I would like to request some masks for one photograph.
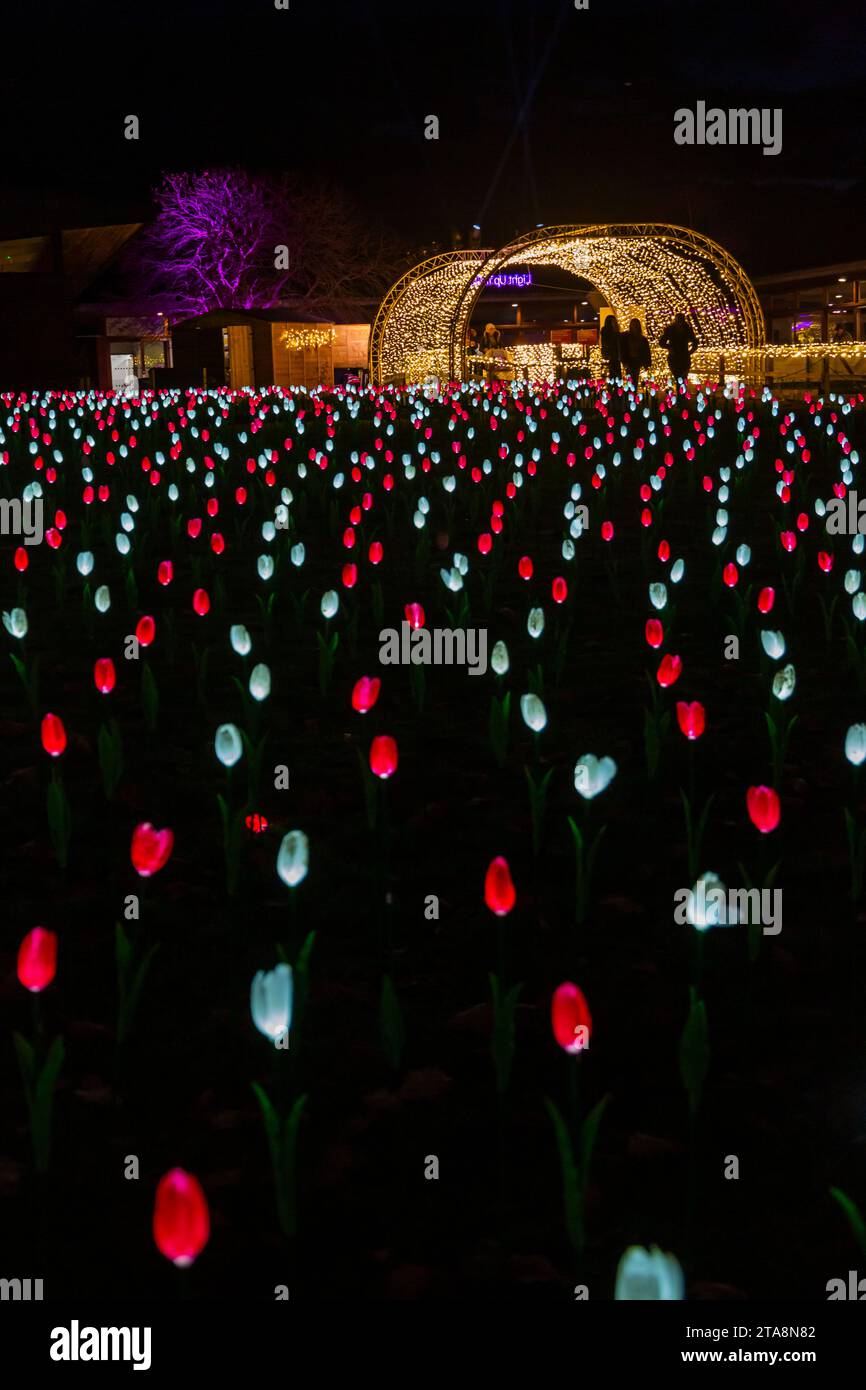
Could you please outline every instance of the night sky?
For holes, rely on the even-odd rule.
[[[446,0],[435,5],[291,0],[289,12],[275,11],[272,0],[152,0],[144,5],[82,0],[20,7],[4,14],[0,236],[28,235],[57,222],[69,226],[145,218],[160,170],[228,163],[288,169],[340,185],[408,247],[441,241],[481,220],[484,245],[497,245],[538,223],[663,220],[692,226],[724,243],[753,275],[865,255],[866,209],[864,186],[866,48],[862,3],[756,0],[710,5],[591,0],[589,11],[576,11],[572,0]],[[775,158],[750,147],[679,147],[673,141],[675,109],[707,105],[783,108],[783,149]],[[141,118],[140,142],[123,139],[123,118],[132,112]],[[424,117],[439,116],[440,140],[424,140]]]

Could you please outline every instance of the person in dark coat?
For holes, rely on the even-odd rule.
[[[660,340],[660,346],[668,350],[668,363],[671,374],[674,378],[683,380],[687,377],[691,364],[691,355],[698,345],[697,340],[683,313],[679,312],[675,317],[675,321],[666,328]]]
[[[628,331],[620,335],[621,354],[624,372],[630,376],[636,387],[639,383],[641,370],[650,368],[652,361],[650,345],[644,333],[639,319],[633,318],[630,322]]]
[[[606,319],[601,331],[600,339],[601,355],[605,365],[607,376],[612,378],[620,375],[621,366],[620,347],[620,340],[621,336],[617,319],[614,314],[609,314]]]

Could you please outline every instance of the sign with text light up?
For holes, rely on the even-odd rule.
[[[532,283],[532,271],[511,273],[503,272],[487,277],[477,276],[471,281],[473,286],[483,285],[487,289],[493,288],[498,289],[520,289],[529,287]]]

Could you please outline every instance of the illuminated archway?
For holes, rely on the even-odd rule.
[[[764,341],[763,317],[754,288],[742,268],[721,246],[696,232],[666,224],[602,224],[537,228],[496,251],[452,252],[433,257],[406,273],[388,292],[377,314],[370,340],[370,378],[378,383],[396,379],[419,380],[431,372],[443,377],[466,378],[466,330],[487,279],[511,265],[555,265],[591,283],[604,297],[624,328],[635,309],[642,310],[649,339],[654,343],[677,311],[687,314],[702,348],[720,351],[759,347]]]

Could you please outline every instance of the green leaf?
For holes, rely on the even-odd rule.
[[[679,1063],[681,1077],[687,1094],[692,1115],[696,1114],[700,1104],[703,1089],[709,1066],[710,1052],[706,1008],[693,986],[690,989],[690,1011],[679,1043]]]
[[[392,1070],[398,1072],[400,1067],[405,1040],[405,1033],[402,1012],[394,985],[390,975],[384,974],[382,980],[379,1009],[379,1026],[382,1049]]]
[[[544,1103],[553,1123],[560,1160],[565,1228],[575,1253],[581,1253],[584,1245],[584,1227],[583,1194],[567,1126],[558,1108],[550,1098],[546,1097]]]
[[[602,1116],[610,1098],[606,1095],[596,1105],[587,1117],[582,1126],[580,1137],[580,1180],[584,1194],[588,1186],[592,1157]],[[577,1059],[573,1060],[572,1065],[578,1065]]]
[[[836,1187],[830,1187],[830,1193],[840,1206],[845,1214],[862,1255],[866,1258],[866,1225],[858,1208],[846,1194]]]
[[[521,983],[515,984],[503,993],[499,979],[495,974],[489,974],[493,1007],[493,1026],[491,1036],[491,1050],[499,1095],[504,1097],[509,1085],[515,1047],[515,1019],[516,1007],[523,987]]]
[[[260,1106],[266,1132],[272,1151],[273,1158],[274,1147],[279,1145],[280,1132],[279,1117],[265,1089],[258,1082],[252,1082],[251,1086]]]
[[[47,814],[52,844],[60,867],[66,869],[68,862],[68,847],[71,834],[71,816],[67,800],[59,777],[53,776],[48,788],[47,797]]]
[[[15,1049],[25,1088],[29,1099],[32,1095],[36,1078],[36,1058],[34,1049],[27,1039],[16,1031],[13,1035]]]

